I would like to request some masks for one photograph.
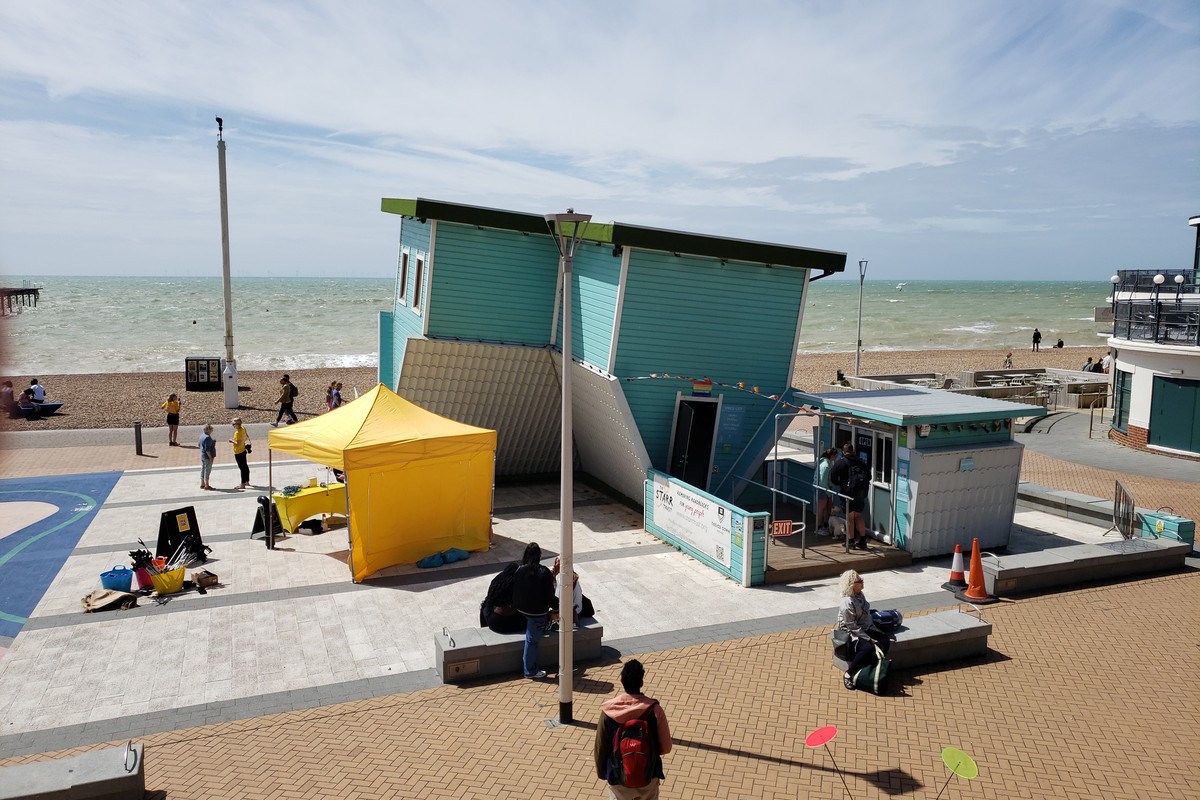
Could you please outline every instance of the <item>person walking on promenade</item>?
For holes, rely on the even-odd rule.
[[[280,393],[276,402],[280,408],[275,422],[272,426],[277,427],[285,415],[289,418],[288,424],[292,424],[299,421],[293,409],[294,398],[298,395],[298,390],[291,382],[288,374],[284,374],[280,380]]]
[[[161,406],[166,412],[166,422],[168,427],[169,437],[169,446],[180,446],[177,440],[180,415],[181,401],[176,393],[171,393]]]
[[[248,432],[243,426],[241,418],[235,417],[231,420],[234,430],[233,436],[229,441],[233,446],[233,453],[239,468],[241,483],[235,488],[241,490],[249,487],[250,473],[248,462],[248,455],[251,451],[251,444]]]
[[[210,477],[216,454],[216,447],[215,440],[212,435],[214,428],[210,422],[204,426],[202,435],[199,440],[199,446],[201,458],[201,479],[200,488],[204,490],[211,490]]]
[[[841,494],[847,496],[847,548],[867,549],[865,522],[863,515],[871,483],[869,468],[855,452],[852,442],[846,442],[842,448],[843,457],[836,462],[831,471],[831,481],[838,486]]]
[[[876,660],[876,645],[885,655],[890,647],[891,639],[887,634],[874,626],[870,611],[870,605],[863,592],[864,580],[855,570],[848,570],[842,573],[840,581],[841,600],[836,628],[850,632],[851,657],[846,671],[843,676],[843,682],[846,689],[851,690],[855,688],[853,677],[857,671]]]
[[[1040,345],[1042,338],[1042,336],[1039,329],[1035,327],[1032,337],[1032,351],[1037,353],[1040,349]]]
[[[643,694],[644,668],[640,661],[632,659],[623,665],[620,678],[624,693],[604,702],[596,729],[593,754],[597,777],[607,782],[610,796],[613,800],[656,800],[659,794],[660,781],[665,778],[661,756],[671,753],[673,745],[666,714],[658,701]],[[627,771],[620,753],[614,753],[614,742],[619,733],[631,729],[625,724],[644,719],[646,736],[644,740],[649,747],[649,757],[645,769],[648,782],[642,786],[628,786],[623,778]]]
[[[526,617],[526,634],[523,652],[523,673],[527,678],[540,679],[546,677],[546,671],[538,668],[537,661],[539,645],[549,623],[555,600],[555,578],[557,567],[554,573],[541,564],[541,548],[535,541],[526,545],[521,564],[513,579],[513,603],[518,611]],[[568,664],[560,668],[571,669]]]

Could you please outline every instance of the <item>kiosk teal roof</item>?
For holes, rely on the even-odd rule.
[[[1047,415],[1048,411],[1039,406],[933,389],[911,388],[899,388],[863,391],[820,393],[793,392],[794,402],[833,412],[845,412],[867,419],[899,425],[918,425],[951,422],[971,422],[1000,419],[1037,418]]]

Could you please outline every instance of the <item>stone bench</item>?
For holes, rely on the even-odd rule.
[[[1097,544],[1082,544],[1046,549],[1041,551],[987,558],[982,561],[986,591],[992,595],[1007,596],[1096,581],[1148,574],[1182,568],[1191,549],[1190,544],[1165,538],[1118,540]]]
[[[521,673],[525,633],[499,634],[486,627],[476,627],[450,631],[445,629],[435,635],[435,669],[444,682],[453,682],[491,675]],[[601,654],[603,627],[592,618],[582,618],[578,628],[573,631],[573,658],[576,662],[599,658]],[[559,636],[562,631],[547,633],[538,645],[538,668],[558,667]]]
[[[142,744],[130,742],[125,746],[86,752],[58,760],[36,762],[0,768],[0,800],[42,800],[46,798],[59,798],[63,800],[142,800],[145,793],[145,782]]]
[[[984,620],[981,615],[961,610],[950,610],[906,619],[900,629],[893,634],[895,638],[887,654],[894,668],[907,668],[954,660],[982,654],[987,651],[987,640],[992,630],[992,625]],[[839,670],[846,671],[848,662],[834,655],[832,661]]]

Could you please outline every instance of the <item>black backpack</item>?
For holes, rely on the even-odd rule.
[[[289,383],[290,387],[291,395],[291,399],[293,400],[299,395],[298,388],[293,384]]]
[[[866,498],[870,482],[870,478],[865,467],[860,459],[856,457],[848,460],[847,476],[845,489],[847,494],[857,500]]]

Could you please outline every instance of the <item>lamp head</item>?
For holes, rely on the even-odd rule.
[[[1174,282],[1177,284],[1182,284],[1184,281],[1184,276],[1181,274],[1177,274],[1174,278]]]
[[[1165,281],[1165,276],[1160,273],[1154,276],[1153,279],[1154,284],[1161,286]]]
[[[1110,277],[1110,282],[1115,285],[1119,284],[1120,282],[1120,278],[1118,275],[1114,275]]]

